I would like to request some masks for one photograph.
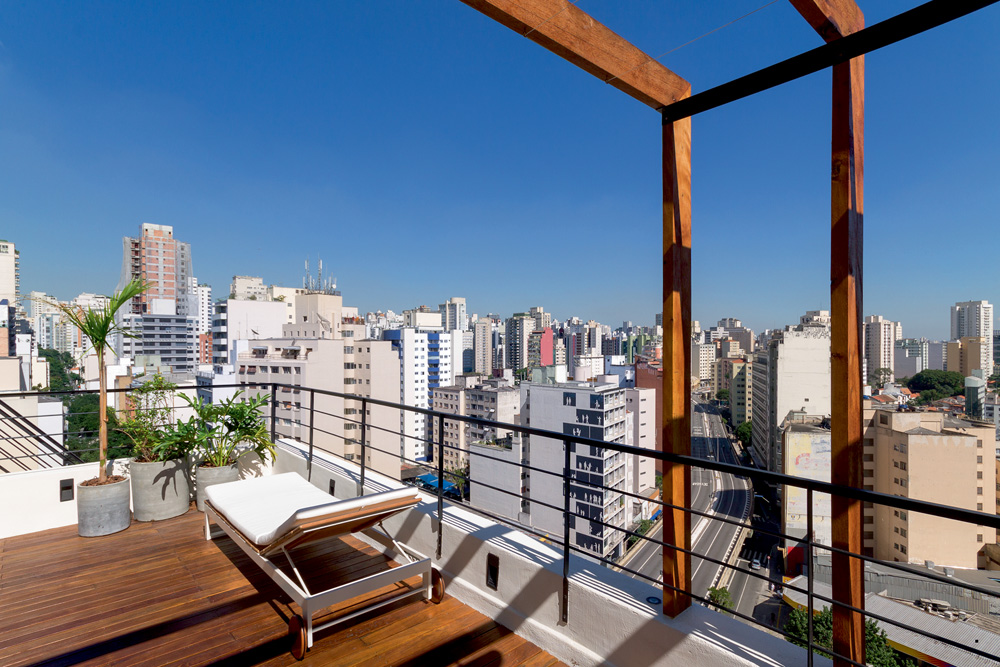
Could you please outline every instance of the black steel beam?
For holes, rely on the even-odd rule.
[[[995,3],[1000,0],[931,0],[925,4],[847,36],[765,68],[663,107],[661,111],[664,123],[670,123],[718,107],[808,75],[900,41],[944,24]]]

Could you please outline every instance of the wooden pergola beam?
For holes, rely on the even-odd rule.
[[[854,0],[790,0],[791,4],[807,21],[826,42],[830,42],[863,29],[865,24],[864,15]]]
[[[691,118],[663,123],[663,311],[663,373],[661,446],[663,451],[688,456],[691,452]],[[661,500],[671,506],[663,508],[663,542],[691,550],[691,514],[681,509],[690,507],[691,470],[687,465],[663,462]],[[666,615],[674,617],[690,606],[691,578],[691,555],[665,546],[662,550],[663,608]]]
[[[567,0],[461,0],[466,4],[533,41],[650,107],[658,110],[688,94],[690,90],[689,83]]]
[[[864,56],[834,65],[832,75],[831,174],[831,483],[863,488],[862,360],[863,280]],[[864,16],[853,0],[789,0],[828,43],[864,29]],[[833,631],[834,665],[850,665],[847,659],[865,664],[864,616],[839,605],[833,605]],[[832,546],[845,552],[861,554],[863,549],[862,502],[841,496],[832,496]],[[864,609],[863,561],[839,552],[832,552],[832,596],[835,601],[859,609]]]

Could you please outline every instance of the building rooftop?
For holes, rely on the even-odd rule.
[[[193,510],[177,518],[151,523],[134,522],[127,531],[97,539],[78,537],[75,525],[0,540],[0,664],[10,667],[19,665],[92,663],[141,665],[184,664],[282,665],[296,662],[289,652],[287,624],[291,609],[284,594],[227,536],[205,541],[202,514]],[[319,634],[303,665],[386,665],[505,664],[562,665],[554,657],[447,594],[440,606],[420,600],[389,607]],[[317,548],[309,557],[324,557],[343,552],[342,567],[323,571],[323,579],[336,586],[335,580],[374,572],[396,565],[371,547],[351,537]],[[332,614],[349,614],[356,601],[348,601],[333,608]],[[308,556],[300,561],[308,568]]]

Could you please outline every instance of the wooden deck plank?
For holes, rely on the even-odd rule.
[[[266,575],[227,537],[204,541],[202,515],[193,511],[169,521],[133,525],[124,532],[102,538],[80,538],[72,526],[1,540],[0,547],[0,664],[13,667],[42,663],[54,665],[287,665],[297,664],[288,651],[287,618],[298,610]],[[414,597],[317,633],[314,645],[302,665],[390,664],[460,664],[464,665],[559,664],[553,657],[448,595],[439,606]],[[368,545],[348,536],[293,553],[297,565],[309,573],[307,581],[325,587],[399,565]],[[397,593],[404,584],[393,584],[360,599],[346,601],[329,609],[319,621],[347,614],[372,599]],[[411,588],[420,587],[419,576],[405,582]]]

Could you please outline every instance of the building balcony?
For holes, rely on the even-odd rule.
[[[661,605],[671,591],[654,578],[639,576],[628,564],[607,558],[619,555],[621,539],[638,535],[624,528],[627,513],[618,506],[631,494],[614,491],[615,504],[589,519],[615,538],[599,554],[490,513],[459,494],[445,497],[443,483],[423,493],[420,505],[385,522],[387,531],[405,546],[429,556],[445,577],[448,595],[440,606],[420,600],[395,605],[319,633],[307,664],[437,664],[722,665],[804,665],[807,652],[783,638],[715,611],[702,595],[690,588],[676,593],[700,602],[669,618]],[[86,539],[75,536],[75,500],[61,497],[60,484],[94,477],[96,463],[62,465],[48,453],[49,468],[0,475],[0,505],[24,508],[0,523],[0,665],[97,663],[289,664],[287,622],[296,609],[227,537],[205,541],[202,516],[193,509],[175,520],[136,524],[114,536]],[[321,428],[311,429],[310,407],[287,411],[282,398],[271,421],[268,407],[263,414],[279,447],[274,464],[244,462],[243,474],[295,473],[341,499],[398,487],[399,467],[385,474],[366,463],[388,453],[398,466],[399,454],[355,439],[348,459],[324,448]],[[345,538],[322,548],[323,554],[349,550],[357,555],[328,573],[332,578],[393,567],[395,562],[365,539]],[[323,413],[324,418],[354,422],[371,407],[390,408],[448,422],[480,423],[476,418],[441,414],[336,392],[305,388],[306,392],[360,401],[360,413]],[[990,525],[1000,523],[995,517],[850,490],[849,494],[919,511],[954,514],[952,518]],[[838,491],[829,484],[680,457],[683,464],[770,478],[824,492]],[[696,553],[691,556],[714,567],[768,580],[769,572],[749,572],[735,555],[717,561]],[[614,448],[624,455],[650,451],[581,439],[581,445]],[[566,436],[503,423],[503,429],[564,440]],[[511,492],[521,510],[535,511],[522,498],[526,484],[521,477]],[[349,613],[360,601],[352,598],[331,608],[328,617]],[[261,383],[256,389],[279,396],[291,387]],[[399,435],[399,414],[379,426]],[[648,540],[658,549],[673,551],[668,541]],[[432,445],[434,462],[443,455],[443,445]],[[799,587],[808,600],[813,588],[808,582]],[[692,509],[692,524],[708,514]],[[0,459],[9,449],[0,433]],[[543,475],[532,476],[534,488],[544,484]],[[437,464],[406,461],[433,470]],[[654,459],[673,457],[653,451]]]

